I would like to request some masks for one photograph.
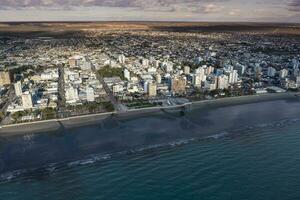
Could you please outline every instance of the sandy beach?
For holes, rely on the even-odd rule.
[[[188,103],[188,104],[169,107],[156,107],[137,109],[131,110],[127,112],[121,113],[111,112],[107,113],[103,113],[81,116],[72,117],[63,119],[56,119],[25,123],[15,124],[3,126],[0,129],[0,136],[10,136],[22,134],[42,133],[47,132],[56,131],[60,129],[66,129],[100,123],[103,120],[108,119],[114,117],[121,119],[127,119],[136,118],[140,116],[150,115],[155,114],[162,114],[165,112],[176,112],[197,109],[213,109],[221,107],[232,106],[237,105],[254,103],[281,100],[299,100],[298,93],[275,93],[273,94],[266,94],[247,96],[236,97],[232,97],[210,100],[199,101]]]

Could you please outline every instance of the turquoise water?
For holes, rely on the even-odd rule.
[[[184,116],[170,115],[161,117],[155,116],[123,121],[114,119],[99,126],[70,130],[62,133],[10,138],[1,140],[1,165],[0,199],[50,199],[144,199],[175,199],[234,200],[247,199],[264,200],[268,199],[277,200],[295,200],[300,199],[300,106],[299,102],[276,101],[260,104],[253,104],[218,109],[204,113],[200,111],[193,111]],[[120,142],[112,142],[115,136],[108,137],[112,133],[118,131],[124,133],[117,136],[123,138]],[[131,130],[130,143],[124,138],[122,134],[129,134],[126,129]],[[172,134],[165,138],[159,132],[163,134],[171,131],[177,131],[176,137]],[[155,125],[165,123],[164,129],[154,129]]]

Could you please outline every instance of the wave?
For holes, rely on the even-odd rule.
[[[206,137],[206,138],[210,139],[208,138],[217,139],[222,138],[230,134],[231,133],[225,131],[214,135],[213,135]]]
[[[17,179],[18,178],[34,178],[35,175],[39,176],[44,175],[49,175],[59,170],[68,168],[72,168],[80,166],[95,164],[95,163],[111,159],[119,156],[126,155],[141,153],[153,150],[172,148],[180,146],[187,144],[196,140],[195,137],[191,139],[184,139],[173,142],[161,144],[151,145],[144,147],[133,149],[128,150],[109,154],[93,154],[88,156],[83,159],[69,162],[61,163],[63,162],[56,163],[52,163],[40,168],[36,168],[17,170],[0,174],[0,183],[9,182]]]
[[[51,163],[45,166],[39,168],[23,169],[13,171],[0,174],[0,184],[3,183],[13,181],[19,178],[35,178],[36,176],[40,176],[51,175],[59,170],[68,169],[80,166],[91,165],[100,162],[108,160],[121,156],[142,153],[146,153],[149,151],[160,150],[164,149],[175,148],[200,141],[208,139],[220,139],[237,134],[251,133],[257,131],[261,132],[269,128],[275,128],[284,127],[300,122],[300,118],[296,118],[292,119],[285,119],[280,121],[269,123],[263,123],[252,126],[248,126],[243,128],[229,131],[222,131],[216,134],[203,137],[196,138],[182,139],[166,143],[150,145],[145,147],[140,147],[119,152],[102,154],[94,154],[87,156],[83,159],[78,160],[74,161],[67,161],[56,163]],[[33,139],[33,134],[28,136],[24,137],[24,139],[29,141]]]

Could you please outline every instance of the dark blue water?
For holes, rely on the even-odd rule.
[[[300,199],[300,102],[273,101],[269,102],[203,110],[192,110],[185,114],[179,113],[170,113],[127,119],[112,118],[98,124],[85,127],[45,134],[20,136],[0,139],[0,199],[101,199],[188,199],[231,200],[250,199],[295,200]]]

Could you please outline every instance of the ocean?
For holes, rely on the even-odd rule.
[[[184,112],[166,112],[162,114],[125,118],[112,117],[96,124],[72,129],[63,129],[53,132],[47,132],[40,134],[29,134],[0,138],[0,199],[11,200],[19,199],[24,200],[56,200],[115,199],[128,200],[141,199],[150,200],[154,199],[203,200],[240,200],[244,199],[255,200],[295,200],[300,199],[300,101],[286,101],[281,100],[267,102],[203,109],[194,109]]]

